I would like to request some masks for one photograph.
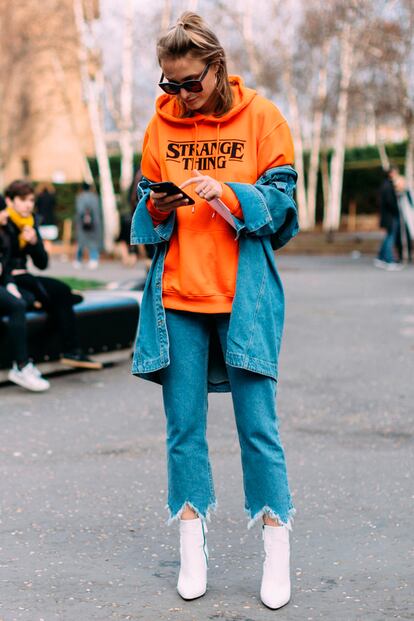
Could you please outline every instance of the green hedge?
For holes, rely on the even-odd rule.
[[[80,187],[80,183],[65,183],[61,184],[55,184],[56,196],[56,216],[59,226],[65,219],[74,217],[74,208],[76,195]],[[129,210],[129,206],[126,204],[125,197],[119,197],[120,190],[119,185],[121,166],[121,160],[120,155],[114,155],[109,157],[111,171],[114,184],[114,189],[117,196],[118,207],[121,212]],[[89,164],[95,184],[99,193],[99,181],[98,166],[96,158],[89,158]],[[138,169],[141,159],[141,154],[134,154],[134,170]]]

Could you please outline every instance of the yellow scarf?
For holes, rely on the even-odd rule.
[[[29,217],[24,217],[20,215],[16,212],[14,208],[9,206],[6,209],[7,212],[11,221],[17,226],[21,232],[25,226],[34,227],[34,219],[33,215],[27,216]],[[24,248],[27,244],[26,240],[23,238],[20,232],[19,239],[19,245],[20,249]]]

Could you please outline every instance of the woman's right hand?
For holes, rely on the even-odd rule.
[[[150,193],[150,198],[152,201],[155,208],[162,213],[168,213],[182,206],[186,206],[188,203],[188,199],[184,199],[182,194],[172,195],[169,196],[165,193],[156,193],[152,191]]]

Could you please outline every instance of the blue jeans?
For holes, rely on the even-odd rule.
[[[387,263],[395,263],[394,248],[397,242],[397,237],[399,229],[399,218],[394,218],[392,222],[391,228],[387,230],[385,237],[382,243],[378,253],[378,259],[379,259]]]
[[[76,260],[80,262],[82,262],[85,249],[86,250],[87,250],[89,254],[89,260],[92,261],[99,261],[99,253],[98,246],[96,245],[92,245],[86,244],[84,245],[78,245],[76,256]]]
[[[216,500],[206,438],[208,399],[207,373],[210,336],[213,330],[217,331],[222,351],[225,353],[230,314],[201,314],[166,309],[166,316],[170,345],[170,364],[162,372],[163,395],[167,426],[168,502],[171,520],[178,518],[187,504],[204,519],[208,517],[209,510],[215,508]],[[287,525],[294,513],[288,483],[284,453],[279,436],[276,409],[276,383],[272,378],[227,365],[241,452],[245,498],[245,510],[250,518],[249,527],[265,513]]]

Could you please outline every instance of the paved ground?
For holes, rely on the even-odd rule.
[[[318,619],[352,621],[414,619],[413,525],[414,299],[414,269],[392,274],[375,270],[368,259],[283,257],[280,262],[287,295],[287,324],[281,363],[279,409],[293,492],[298,513],[293,534],[293,598],[289,605],[278,613],[264,609],[257,598],[262,557],[259,527],[247,532],[244,516],[239,455],[229,395],[210,397],[209,438],[220,508],[210,524],[209,541],[210,552],[209,589],[204,599],[185,604],[174,591],[178,567],[176,528],[164,526],[166,493],[163,416],[159,388],[130,376],[128,362],[102,372],[73,374],[52,379],[52,389],[45,395],[28,394],[11,385],[0,389],[1,432],[0,617],[1,621],[168,621],[267,621],[271,619],[310,621]]]

